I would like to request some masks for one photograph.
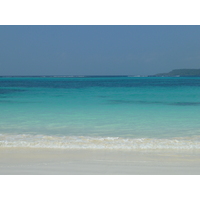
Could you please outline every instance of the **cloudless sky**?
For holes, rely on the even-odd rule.
[[[0,26],[0,76],[9,75],[151,75],[156,73],[167,72],[174,69],[185,68],[200,68],[200,26],[124,26],[67,26],[57,26]]]

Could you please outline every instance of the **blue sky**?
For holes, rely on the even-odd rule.
[[[167,72],[173,69],[184,68],[200,68],[200,26],[106,26],[60,26],[0,26],[0,75],[149,75],[162,72]]]

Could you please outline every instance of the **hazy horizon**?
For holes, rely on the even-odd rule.
[[[122,76],[135,76],[139,75],[143,76],[152,75],[159,73],[166,73],[175,69],[196,69],[200,68],[200,39],[199,41],[200,30],[200,26],[138,26],[134,25],[128,26],[72,26],[67,25],[63,26],[0,26],[0,38],[1,42],[0,51],[0,76]]]

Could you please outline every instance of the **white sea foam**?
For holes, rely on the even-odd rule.
[[[132,138],[110,137],[96,137],[74,136],[55,136],[33,135],[24,134],[18,135],[8,135],[0,134],[0,147],[19,147],[42,148],[47,148],[70,149],[99,149],[122,150],[176,150],[200,150],[200,136],[190,137],[184,137],[168,139],[141,138]]]

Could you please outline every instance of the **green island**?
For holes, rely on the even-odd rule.
[[[176,69],[174,70],[173,70],[168,73],[161,73],[153,75],[148,76],[151,77],[200,77],[200,69]]]

